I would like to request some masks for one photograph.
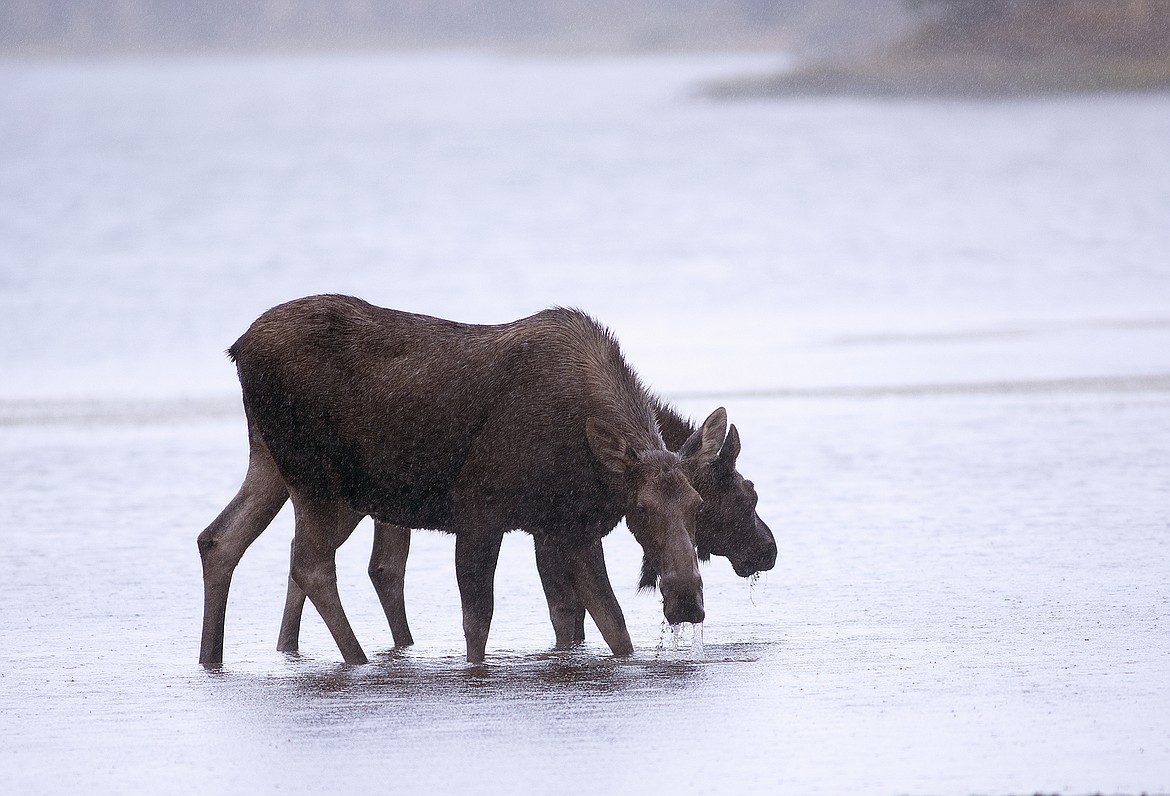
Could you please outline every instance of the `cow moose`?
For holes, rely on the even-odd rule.
[[[698,468],[689,476],[702,501],[696,521],[696,540],[700,562],[714,554],[728,558],[735,572],[743,578],[774,567],[778,549],[771,531],[755,510],[758,498],[753,483],[740,476],[735,465],[742,446],[735,424],[731,425],[717,458],[708,466]],[[410,529],[376,521],[368,572],[390,627],[395,646],[404,647],[414,644],[405,609],[404,579],[411,538]],[[583,641],[585,610],[569,583],[546,574],[541,559],[537,559],[558,649]],[[290,576],[277,648],[285,652],[299,649],[300,625],[306,597]],[[668,405],[659,400],[654,407],[665,442],[672,451],[680,449],[696,430]],[[656,587],[657,575],[644,557],[641,588]]]
[[[248,471],[238,493],[197,539],[203,565],[205,603],[200,661],[211,666],[222,663],[226,609],[231,577],[241,557],[290,497],[296,513],[290,577],[315,605],[348,664],[368,661],[345,615],[337,591],[335,553],[364,515],[394,527],[444,530],[456,536],[455,560],[468,662],[483,662],[494,603],[494,574],[503,534],[517,528],[533,534],[543,576],[569,585],[615,655],[630,655],[633,646],[604,568],[600,540],[624,516],[659,584],[667,622],[702,622],[704,610],[694,527],[701,500],[687,474],[715,462],[726,436],[726,413],[717,408],[676,454],[667,448],[660,432],[652,398],[625,361],[613,336],[585,313],[557,307],[505,325],[471,325],[377,307],[354,297],[327,295],[294,300],[263,313],[228,351],[239,373],[250,446]]]

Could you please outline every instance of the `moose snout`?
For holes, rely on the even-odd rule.
[[[741,577],[747,577],[758,572],[771,570],[775,565],[778,553],[777,545],[770,529],[761,519],[757,518],[755,537],[752,544],[739,555],[728,555],[735,573]]]
[[[698,574],[691,576],[662,577],[659,584],[663,599],[663,613],[668,623],[673,625],[685,622],[690,623],[702,623],[705,618],[702,581]]]
[[[772,569],[775,565],[778,553],[778,549],[773,534],[767,525],[761,520],[757,519],[757,532],[764,541],[758,562],[757,571],[767,571]]]

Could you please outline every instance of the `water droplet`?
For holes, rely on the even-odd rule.
[[[656,650],[656,657],[664,651],[680,652],[680,647],[685,641],[684,628],[690,628],[691,632],[690,648],[687,657],[693,660],[700,659],[704,657],[703,634],[703,624],[682,623],[671,625],[664,619],[660,622],[660,630]],[[670,630],[670,639],[668,648],[666,640],[668,626]]]
[[[693,633],[690,656],[692,660],[699,660],[704,658],[704,644],[703,633],[704,627],[702,623],[693,624]]]
[[[664,649],[666,632],[668,624],[664,617],[660,624],[660,630],[655,651],[660,652]]]

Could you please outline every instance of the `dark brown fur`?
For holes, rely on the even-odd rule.
[[[707,560],[712,554],[727,557],[738,575],[743,577],[774,567],[778,550],[771,531],[755,511],[757,496],[753,484],[741,476],[735,466],[740,450],[740,437],[732,424],[716,460],[706,466],[695,468],[690,477],[702,500],[696,523],[696,541],[700,560]],[[385,614],[396,646],[413,645],[404,600],[404,581],[411,534],[409,529],[376,520],[369,569],[369,574]],[[567,647],[584,640],[584,607],[567,581],[546,572],[542,559],[537,558],[558,647]],[[291,652],[299,649],[299,630],[305,595],[290,578],[277,648]],[[681,449],[697,430],[667,405],[657,401],[655,411],[665,441],[671,450]],[[644,557],[639,588],[656,588],[659,574]],[[598,551],[596,565],[604,566],[604,559]]]
[[[691,481],[703,500],[698,516],[696,532],[699,558],[704,562],[714,555],[727,557],[740,578],[772,569],[776,562],[777,546],[772,532],[755,511],[758,498],[753,482],[744,478],[736,467],[741,448],[741,440],[736,426],[731,424],[716,459],[708,466],[692,467]],[[659,401],[655,407],[661,433],[670,450],[680,451],[695,434],[695,427],[681,417],[669,406]]]
[[[469,661],[482,660],[492,608],[492,578],[503,532],[520,528],[535,534],[539,556],[577,591],[617,655],[633,650],[600,560],[600,539],[623,515],[661,577],[665,613],[670,621],[702,621],[702,590],[694,548],[694,515],[700,502],[687,477],[699,462],[712,462],[725,433],[721,409],[700,430],[689,462],[666,448],[658,429],[653,400],[625,363],[612,336],[577,310],[553,309],[504,326],[474,326],[378,308],[352,297],[320,296],[291,302],[268,311],[229,349],[239,371],[252,449],[248,477],[238,496],[199,538],[205,573],[204,663],[222,661],[223,615],[231,572],[246,548],[270,521],[281,478],[297,512],[291,578],[314,601],[348,662],[365,660],[337,598],[333,553],[365,513],[386,524],[453,531]]]

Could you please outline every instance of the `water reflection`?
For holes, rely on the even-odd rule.
[[[207,693],[230,713],[262,704],[278,723],[282,714],[311,715],[314,725],[386,713],[395,715],[395,721],[446,721],[473,705],[488,720],[505,723],[522,717],[533,704],[545,711],[577,712],[597,703],[620,706],[619,713],[632,718],[640,713],[640,704],[684,704],[688,693],[700,694],[710,682],[718,683],[724,694],[760,658],[760,644],[712,646],[709,658],[697,662],[678,658],[603,658],[577,651],[508,656],[483,665],[471,665],[453,658],[416,658],[396,652],[375,655],[367,666],[296,661],[282,672],[252,673],[223,669],[207,672]]]
[[[374,653],[366,666],[354,666],[332,661],[318,661],[293,653],[284,653],[285,665],[280,671],[255,672],[227,667],[206,670],[206,683],[220,696],[231,695],[244,699],[279,696],[342,698],[359,702],[382,699],[401,700],[459,701],[470,696],[513,699],[529,697],[565,698],[585,695],[659,692],[672,695],[702,682],[714,670],[736,665],[757,663],[764,652],[764,644],[707,645],[704,659],[691,660],[687,649],[674,652],[659,650],[650,655],[623,659],[597,656],[593,650],[553,650],[535,654],[497,653],[487,664],[469,665],[460,656],[422,657],[397,648]]]

